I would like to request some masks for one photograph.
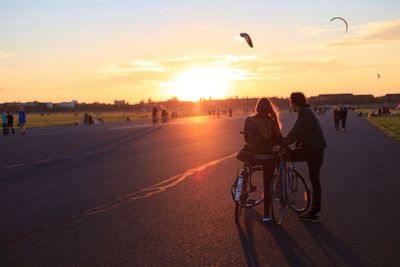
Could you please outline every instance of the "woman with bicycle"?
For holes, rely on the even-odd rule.
[[[272,154],[275,152],[273,148],[279,141],[281,138],[280,128],[281,126],[278,115],[271,101],[267,98],[260,98],[257,103],[255,109],[255,114],[247,118],[246,118],[244,126],[244,138],[249,148],[249,152],[255,155],[258,154]],[[269,213],[271,202],[270,190],[271,182],[277,162],[277,158],[267,160],[263,160],[260,163],[263,167],[264,206],[264,212],[263,221],[267,222],[272,219]]]

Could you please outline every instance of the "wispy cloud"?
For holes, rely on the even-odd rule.
[[[310,58],[295,59],[297,60],[289,59],[285,59],[273,60],[267,63],[262,67],[257,70],[261,73],[284,74],[290,73],[315,72],[342,72],[352,70],[372,68],[377,66],[367,65],[354,65],[346,63],[342,59],[334,57],[320,58],[316,58],[308,57]]]
[[[298,32],[305,35],[315,35],[327,32],[332,32],[341,30],[343,29],[337,28],[327,28],[319,27],[301,26],[294,27],[297,31]]]
[[[10,53],[0,52],[0,58],[11,58],[15,57],[15,55]]]
[[[100,70],[100,74],[102,74],[108,76],[130,76],[135,73],[140,72],[164,72],[167,70],[163,66],[156,62],[150,61],[131,61],[126,63],[120,64],[113,64],[106,66],[102,69]]]
[[[120,64],[110,64],[102,68],[98,73],[106,77],[112,77],[116,76],[123,77],[127,77],[134,76],[138,73],[147,73],[151,75],[152,72],[154,76],[160,75],[156,73],[172,72],[170,73],[178,72],[192,66],[203,66],[213,67],[211,66],[225,67],[233,71],[238,71],[252,63],[258,62],[259,55],[245,55],[241,56],[228,54],[221,54],[223,55],[218,55],[203,57],[182,57],[162,59],[147,61],[130,61]]]
[[[384,45],[396,43],[400,43],[400,19],[396,20],[391,20],[387,21],[370,23],[357,27],[357,31],[356,35],[342,40],[328,43],[327,46],[334,47],[346,47],[372,45]]]

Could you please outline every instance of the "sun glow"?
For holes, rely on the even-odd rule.
[[[215,99],[227,97],[228,91],[231,85],[232,78],[232,74],[227,68],[221,67],[196,67],[183,72],[176,76],[173,81],[164,83],[160,86],[169,88],[169,95],[174,96],[181,100],[197,101],[201,98],[207,98],[211,97]]]

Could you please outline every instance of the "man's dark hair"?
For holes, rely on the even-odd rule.
[[[290,100],[292,104],[296,104],[295,105],[300,107],[308,105],[307,104],[307,100],[305,96],[302,92],[293,92],[290,97]]]

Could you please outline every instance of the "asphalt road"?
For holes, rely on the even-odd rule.
[[[289,212],[282,228],[261,221],[262,207],[245,210],[238,227],[233,220],[233,204],[229,191],[239,163],[234,157],[234,153],[242,144],[242,137],[239,133],[243,126],[244,118],[201,118],[179,119],[167,126],[157,127],[135,123],[121,123],[98,125],[91,127],[59,127],[30,129],[27,136],[0,137],[0,266],[365,266],[400,266],[400,144],[384,135],[366,121],[349,114],[347,132],[334,132],[331,116],[320,116],[328,144],[321,180],[323,197],[321,223],[316,224],[301,222],[294,213]],[[284,133],[293,125],[296,115],[282,114]],[[299,168],[306,174],[306,169],[300,164]]]

